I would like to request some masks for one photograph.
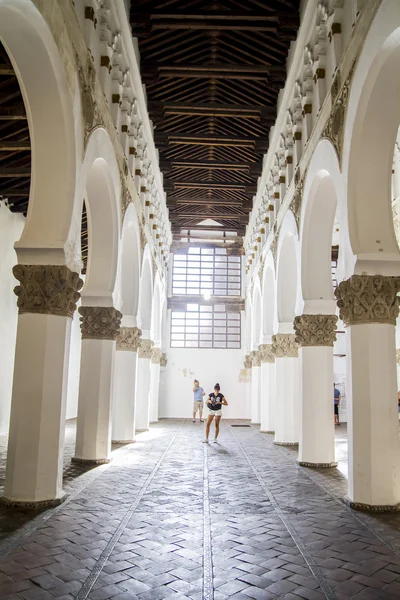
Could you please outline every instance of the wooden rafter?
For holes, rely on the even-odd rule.
[[[290,43],[297,36],[300,0],[220,0],[216,3],[210,0],[137,0],[131,6],[131,22],[133,33],[139,40],[142,78],[146,84],[149,113],[155,125],[155,140],[159,153],[174,235],[178,239],[180,229],[198,227],[199,219],[217,218],[221,229],[243,233],[262,168],[262,158],[268,147],[269,131],[274,122],[279,91],[283,86],[286,74],[286,61]]]

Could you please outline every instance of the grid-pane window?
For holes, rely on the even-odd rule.
[[[240,296],[241,290],[241,265],[240,256],[228,256],[224,248],[191,248],[187,251],[174,254],[173,265],[172,291],[174,295],[202,295],[207,294],[214,296]]]
[[[239,349],[241,346],[240,312],[229,312],[229,307],[224,305],[215,305],[187,304],[185,311],[172,311],[171,316],[171,347],[180,348],[200,348]]]

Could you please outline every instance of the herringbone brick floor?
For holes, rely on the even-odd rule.
[[[190,421],[168,420],[153,426],[150,432],[138,435],[138,443],[114,451],[112,464],[90,470],[69,466],[73,445],[74,426],[68,427],[65,467],[65,489],[70,494],[68,502],[54,509],[35,514],[0,508],[0,600],[135,600],[234,599],[336,600],[355,599],[398,600],[400,596],[400,515],[371,516],[352,512],[340,500],[346,491],[346,480],[337,468],[324,471],[302,469],[296,463],[294,450],[273,446],[272,436],[260,434],[255,427],[233,428],[229,422],[222,423],[220,444],[202,445],[203,427]]]

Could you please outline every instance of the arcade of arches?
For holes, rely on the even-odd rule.
[[[398,599],[400,595],[400,319],[400,0],[194,0],[0,0],[0,599],[5,600],[208,599]],[[193,379],[209,394],[218,380],[227,399],[217,443],[206,443],[204,424],[192,418]],[[337,425],[334,420],[334,386],[341,393]]]

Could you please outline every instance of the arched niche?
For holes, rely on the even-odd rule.
[[[251,346],[252,350],[257,350],[261,342],[262,324],[261,294],[259,281],[257,276],[256,281],[254,286],[252,308],[253,306],[252,315],[252,327]]]
[[[61,264],[65,263],[64,245],[67,239],[73,210],[76,175],[76,148],[73,104],[62,62],[53,36],[45,20],[33,2],[29,0],[0,0],[0,39],[9,56],[18,79],[28,117],[32,157],[32,167],[30,196],[26,224],[20,240],[15,244],[19,262],[26,263]]]
[[[343,161],[347,175],[347,194],[349,233],[352,250],[356,258],[355,272],[397,274],[400,270],[400,255],[394,231],[391,204],[391,174],[394,145],[400,121],[400,32],[400,5],[397,0],[385,0],[381,5],[368,32],[353,76],[345,126]]]
[[[262,323],[263,343],[269,343],[273,334],[276,332],[276,292],[275,269],[272,255],[270,252],[265,260],[264,267],[262,287]]]
[[[98,128],[90,137],[87,148],[83,165],[85,200],[87,211],[89,236],[88,237],[89,245],[87,273],[82,294],[82,304],[93,306],[113,306],[118,264],[120,217],[120,181],[118,167],[112,144],[106,131]]]
[[[123,315],[124,325],[131,326],[136,326],[139,303],[140,271],[140,240],[139,225],[135,208],[131,203],[125,213],[122,229],[119,277],[119,303],[120,309]]]
[[[293,321],[296,314],[296,308],[298,301],[298,251],[297,228],[293,213],[288,211],[282,224],[279,237],[277,261],[277,313],[280,329],[284,328],[290,332],[293,325]],[[280,331],[284,333],[287,331]]]
[[[147,244],[143,255],[139,293],[139,317],[138,321],[143,333],[143,337],[149,338],[151,333],[151,323],[153,299],[153,280],[151,258],[149,246]]]
[[[304,213],[301,237],[301,276],[302,294],[305,304],[305,312],[308,312],[307,305],[311,312],[335,312],[335,303],[333,291],[331,262],[332,258],[332,235],[337,207],[337,198],[333,179],[328,171],[321,169],[315,176],[310,186],[308,195],[304,200],[306,207]]]
[[[154,343],[157,347],[161,347],[161,341],[162,336],[161,323],[163,307],[162,305],[162,301],[161,284],[158,273],[157,274],[155,280],[153,298],[152,304],[151,325],[151,334],[150,336]]]

